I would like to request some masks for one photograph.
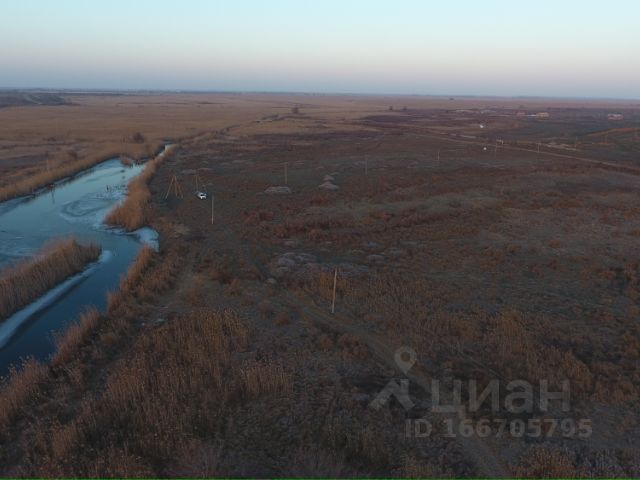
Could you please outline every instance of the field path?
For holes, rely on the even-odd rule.
[[[348,333],[354,335],[367,347],[377,360],[388,367],[399,371],[395,358],[396,348],[392,347],[378,336],[365,331],[352,323],[349,317],[337,313],[332,314],[322,308],[318,307],[312,299],[308,297],[303,298],[287,292],[285,302],[302,312],[314,322],[337,333]],[[468,437],[457,435],[456,439],[478,469],[478,474],[483,477],[510,477],[508,470],[498,459],[496,454],[487,444],[485,440],[475,435]],[[431,395],[431,377],[426,369],[417,363],[405,374],[413,383],[419,385],[426,394]],[[455,414],[448,415],[440,414],[444,417],[452,419],[454,431],[460,431],[459,426],[465,417]]]
[[[590,164],[603,169],[612,170],[635,175],[640,175],[640,167],[615,163],[582,156],[545,150],[539,151],[533,148],[529,148],[504,144],[498,145],[498,150],[504,150],[519,151],[536,154],[542,156],[549,156],[568,159]],[[493,148],[493,144],[489,144],[485,141],[479,141],[446,135],[420,127],[394,124],[379,124],[374,126],[383,131],[390,129],[402,130],[409,131],[415,135],[435,140],[440,140],[459,144],[474,145]]]

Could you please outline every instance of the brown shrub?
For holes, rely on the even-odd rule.
[[[33,258],[6,269],[0,276],[0,320],[4,319],[27,305],[67,278],[83,270],[87,264],[97,260],[101,250],[98,245],[92,244],[85,246],[78,243],[75,239],[71,238],[54,243],[45,247]]]
[[[266,300],[262,300],[258,305],[258,310],[263,314],[267,316],[271,316],[274,312],[274,308],[272,304]]]
[[[284,326],[289,324],[290,322],[290,316],[289,312],[282,310],[277,313],[277,314],[274,320],[274,323],[279,326]]]
[[[310,215],[303,217],[288,219],[283,223],[273,227],[273,232],[277,238],[288,238],[300,234],[307,234],[313,231],[321,231],[336,228],[344,228],[354,226],[354,221],[353,216],[346,214],[332,216],[324,215]]]
[[[226,292],[230,295],[240,295],[242,292],[242,285],[239,279],[238,278],[234,278],[229,284],[226,288]]]
[[[318,337],[317,341],[318,347],[322,350],[330,350],[334,345],[333,339],[329,336],[325,334],[323,334]]]

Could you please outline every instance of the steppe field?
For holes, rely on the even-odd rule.
[[[524,98],[168,93],[96,93],[67,91],[0,95],[0,201],[26,195],[116,155],[126,162],[147,161],[146,171],[129,185],[130,197],[106,220],[130,230],[147,225],[159,232],[160,251],[144,248],[103,311],[87,310],[67,331],[56,334],[58,351],[49,362],[28,361],[5,378],[0,389],[0,475],[5,476],[128,476],[553,477],[640,477],[640,102]],[[432,407],[459,397],[463,405],[498,381],[499,405],[448,413]],[[508,384],[516,380],[533,386],[534,405],[520,410],[505,408]],[[554,400],[546,409],[540,391],[565,392],[568,408]],[[167,142],[172,144],[168,155],[151,159]]]

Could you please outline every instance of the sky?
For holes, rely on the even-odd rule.
[[[413,94],[640,98],[640,0],[436,0],[0,0],[0,87],[41,88],[124,89]]]

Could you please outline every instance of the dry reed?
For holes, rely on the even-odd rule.
[[[235,353],[245,349],[248,341],[248,331],[234,312],[228,311],[196,311],[149,332],[137,340],[126,360],[115,365],[105,381],[104,389],[84,401],[76,418],[51,430],[47,441],[51,453],[42,468],[67,475],[102,476],[108,471],[117,477],[137,469],[158,475],[177,457],[188,447],[190,441],[209,434],[217,429],[218,417],[227,402],[239,391],[240,387],[234,384],[239,375],[238,368],[232,358]],[[134,455],[135,461],[127,467],[120,465],[111,458],[111,452],[119,452],[123,444],[127,445],[128,453]],[[72,464],[66,463],[69,458],[77,459]]]
[[[0,390],[0,432],[6,429],[20,409],[24,408],[26,402],[38,389],[41,382],[46,378],[48,370],[45,365],[32,359],[30,359],[24,362],[20,369],[12,367]]]
[[[87,264],[97,260],[101,250],[99,246],[94,244],[84,245],[79,244],[75,239],[71,238],[56,242],[43,248],[33,259],[26,260],[8,268],[0,274],[0,320],[5,319],[30,303],[67,278],[83,270]]]
[[[79,159],[72,157],[72,161],[60,162],[54,165],[49,169],[40,171],[18,179],[10,184],[4,185],[0,187],[0,202],[8,200],[17,197],[32,194],[38,190],[66,178],[76,175],[84,170],[88,169],[99,163],[118,156],[118,152],[115,150],[111,151],[107,151],[85,156]]]
[[[64,333],[56,335],[55,342],[57,349],[56,353],[52,360],[53,365],[58,366],[66,363],[71,360],[78,350],[95,330],[98,324],[100,317],[100,313],[94,308],[89,308],[79,316],[79,319],[68,327]]]
[[[108,214],[105,220],[107,224],[124,227],[127,231],[132,231],[140,228],[146,225],[149,219],[149,204],[151,197],[151,193],[149,189],[149,182],[155,174],[161,162],[165,160],[172,151],[170,148],[163,154],[157,156],[147,162],[143,171],[136,177],[129,182],[127,197]]]

